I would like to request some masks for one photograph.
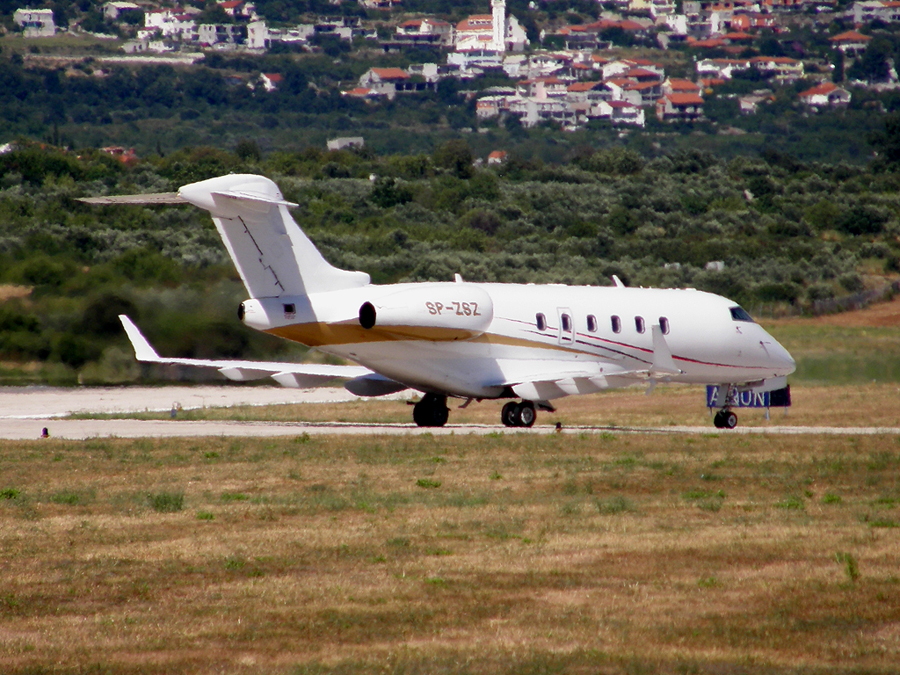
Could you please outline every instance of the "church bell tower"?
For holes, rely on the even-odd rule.
[[[492,42],[491,46],[493,51],[501,53],[506,51],[505,39],[506,27],[505,7],[506,5],[505,0],[492,0]]]

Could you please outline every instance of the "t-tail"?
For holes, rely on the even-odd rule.
[[[273,181],[258,175],[237,174],[218,177],[183,186],[178,190],[180,198],[209,212],[251,298],[274,298],[288,296],[303,296],[321,292],[363,287],[370,283],[370,276],[363,272],[341,270],[329,264],[291,216],[288,207],[297,205],[285,201],[278,187]]]

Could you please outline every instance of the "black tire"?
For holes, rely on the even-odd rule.
[[[723,419],[724,415],[724,411],[717,411],[714,417],[714,426],[719,429],[724,428],[724,421]]]
[[[516,407],[515,416],[516,426],[527,427],[531,427],[535,423],[536,417],[536,413],[533,402],[528,401],[523,401]]]
[[[734,412],[730,411],[725,411],[723,415],[723,428],[733,429],[737,426],[738,422],[737,416]]]
[[[503,406],[501,410],[501,420],[504,425],[508,427],[516,426],[516,413],[517,403],[513,401],[510,401]]]
[[[426,402],[427,399],[423,399],[416,403],[413,409],[413,419],[416,425],[420,427],[425,427],[429,426],[428,421],[430,408]]]
[[[449,416],[449,410],[443,400],[437,400],[432,408],[431,426],[436,427],[442,427],[447,423]]]
[[[413,413],[413,419],[417,426],[422,427],[442,427],[447,423],[449,416],[449,411],[446,405],[446,397],[431,394],[427,394],[414,406]]]

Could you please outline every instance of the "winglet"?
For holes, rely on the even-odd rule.
[[[624,288],[626,286],[625,285],[618,276],[618,275],[613,274],[611,278],[615,286],[616,287],[620,288]]]
[[[135,352],[135,356],[138,361],[147,362],[158,362],[161,360],[159,356],[137,327],[128,316],[123,314],[119,318],[123,326]]]

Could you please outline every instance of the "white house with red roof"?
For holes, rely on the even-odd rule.
[[[629,124],[637,126],[644,127],[645,123],[645,112],[642,108],[626,101],[616,100],[612,101],[599,101],[591,110],[589,116],[593,118],[607,119],[615,124]]]
[[[673,78],[667,78],[662,84],[661,90],[663,94],[680,93],[690,93],[700,95],[701,93],[701,86],[689,80]]]
[[[761,72],[774,73],[775,79],[784,82],[789,82],[794,81],[803,77],[805,73],[804,65],[802,61],[788,57],[764,56],[757,56],[749,59],[750,66],[754,66]]]
[[[539,99],[555,98],[564,97],[567,91],[567,86],[569,82],[554,76],[540,77],[521,81],[517,83],[517,93],[523,97],[531,97]]]
[[[180,8],[149,11],[144,13],[144,29],[138,31],[138,38],[147,39],[157,35],[179,39],[186,42],[194,42],[197,38],[198,30],[193,14]]]
[[[604,94],[608,99],[608,91],[603,90],[603,83],[599,82],[594,82],[583,81],[574,83],[568,84],[565,99],[573,110],[586,116],[588,115],[593,105],[604,98]]]
[[[853,30],[834,35],[829,40],[835,47],[847,55],[856,55],[862,53],[873,38]]]
[[[657,118],[662,121],[690,121],[699,119],[703,117],[703,100],[700,95],[689,93],[671,93],[663,95],[657,102],[656,107]]]
[[[453,37],[453,28],[451,24],[447,22],[431,18],[424,18],[408,20],[402,23],[397,27],[395,33],[398,38],[426,38],[443,45],[448,45],[452,43]]]
[[[762,14],[752,12],[733,15],[730,24],[731,30],[744,32],[758,28],[775,28],[777,25],[776,16],[769,14]]]
[[[410,78],[409,74],[401,68],[389,67],[391,68],[383,68],[373,67],[361,76],[359,82],[359,87],[369,89],[377,94],[386,96],[392,100],[395,96],[398,90],[398,84],[402,89],[402,85],[407,82]]]
[[[408,71],[398,68],[372,68],[360,77],[358,85],[359,89],[369,89],[377,95],[386,96],[389,100],[393,100],[397,93],[411,93],[437,89],[437,67],[426,65],[417,67],[412,75]]]
[[[824,82],[801,93],[800,92],[799,97],[801,101],[812,108],[839,107],[848,105],[851,99],[851,93],[847,90],[831,82]]]

